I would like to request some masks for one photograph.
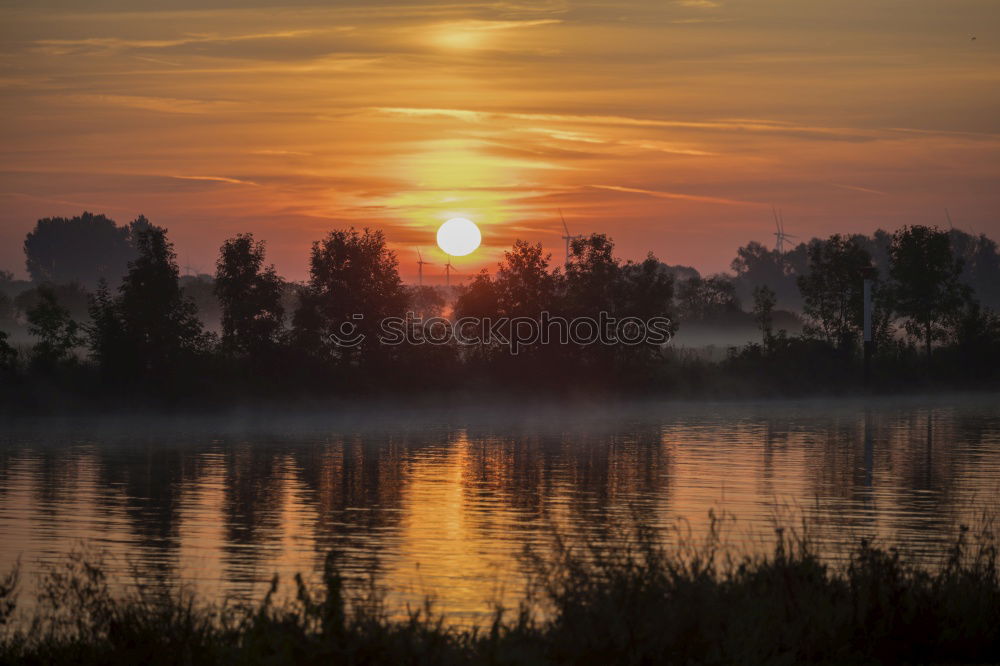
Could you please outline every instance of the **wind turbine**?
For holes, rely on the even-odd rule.
[[[448,260],[444,266],[446,274],[446,286],[450,286],[450,275],[453,267],[450,261],[450,256]]]
[[[772,210],[777,230],[774,234],[776,237],[776,249],[780,256],[784,254],[784,240],[791,238],[796,238],[797,236],[791,234],[787,234],[784,229],[783,215],[772,207]]]
[[[197,276],[199,273],[199,268],[196,266],[191,266],[189,254],[186,259],[185,270],[185,276]]]
[[[421,252],[418,247],[417,251],[418,257],[418,283],[421,287],[423,283],[423,265],[432,265],[431,262],[427,262],[423,261]]]
[[[565,235],[561,237],[565,242],[565,263],[568,267],[570,254],[570,246],[572,241],[583,237],[583,234],[571,235],[561,210],[559,209],[560,218],[564,227]]]

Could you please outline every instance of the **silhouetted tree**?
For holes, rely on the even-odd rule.
[[[54,292],[51,288],[44,286],[39,288],[39,301],[27,312],[28,332],[40,340],[32,347],[31,354],[32,366],[45,371],[51,371],[59,364],[71,359],[72,350],[84,343],[77,323],[72,319],[68,310],[60,305]]]
[[[807,268],[806,245],[802,243],[782,255],[775,249],[770,250],[758,242],[752,241],[738,249],[736,258],[731,262],[731,268],[736,274],[736,296],[742,299],[751,299],[753,287],[767,285],[775,292],[777,301],[786,308],[798,308],[801,302],[796,283],[796,277],[805,273]]]
[[[284,312],[282,304],[282,280],[277,274],[273,265],[264,266],[265,246],[264,241],[256,241],[252,234],[240,234],[224,242],[220,250],[215,281],[215,290],[222,308],[222,347],[225,352],[236,357],[270,353],[279,342],[283,331]]]
[[[889,252],[892,239],[892,234],[882,229],[877,229],[871,236],[860,234],[852,234],[847,238],[866,251],[871,258],[872,264],[878,271],[879,276],[888,276],[890,268]]]
[[[84,323],[88,317],[89,313],[90,294],[78,283],[56,284],[46,282],[21,292],[14,300],[14,306],[17,312],[26,314],[30,310],[38,305],[42,298],[42,291],[47,290],[53,294],[60,305],[68,310],[70,316],[80,323]]]
[[[863,323],[863,272],[872,266],[871,256],[855,240],[833,235],[828,240],[812,243],[809,247],[809,272],[799,276],[797,281],[804,300],[803,310],[809,321],[805,328],[807,334],[820,336],[843,350],[852,349],[855,344]]]
[[[16,369],[17,351],[8,342],[8,334],[4,331],[0,330],[0,373],[5,373],[10,374]]]
[[[487,270],[483,269],[469,284],[460,287],[454,308],[454,318],[469,317],[482,317],[496,316],[499,310],[496,286]]]
[[[408,309],[416,315],[424,318],[441,317],[446,304],[445,299],[440,290],[433,286],[416,286],[410,287],[407,291],[408,303]]]
[[[352,229],[331,231],[325,239],[313,243],[310,262],[310,281],[300,292],[300,304],[293,317],[295,345],[319,358],[332,361],[353,362],[362,359],[374,360],[382,354],[378,344],[379,324],[384,317],[405,316],[406,294],[398,273],[396,256],[386,247],[384,235],[380,230],[373,231],[366,228],[362,232]],[[351,330],[364,337],[364,342],[356,347],[340,347],[331,340],[331,334],[340,335]]]
[[[637,263],[629,261],[621,267],[618,284],[615,290],[617,303],[616,312],[620,317],[636,317],[646,320],[656,317],[674,318],[673,306],[675,282],[674,274],[670,267],[657,260],[653,254],[649,253],[645,260]],[[675,321],[673,330],[677,329]]]
[[[762,334],[762,342],[765,353],[770,351],[772,346],[773,334],[773,311],[776,303],[775,292],[765,285],[754,288],[753,297],[753,315]]]
[[[537,317],[554,303],[556,282],[549,270],[550,254],[545,254],[540,243],[533,244],[520,240],[516,240],[511,250],[505,252],[503,261],[499,265],[494,282],[496,294],[498,315],[510,317]]]
[[[982,308],[978,303],[971,302],[964,309],[957,322],[955,333],[956,350],[958,355],[958,365],[967,376],[978,378],[997,378],[1000,373],[1000,316],[991,310]]]
[[[904,327],[910,335],[924,341],[926,356],[930,359],[932,342],[945,336],[947,327],[953,324],[970,297],[969,288],[960,281],[963,261],[953,256],[948,234],[935,228],[916,225],[898,230],[893,236],[890,252],[893,302],[897,312],[906,319]]]
[[[613,256],[614,244],[605,234],[592,234],[583,238],[572,240],[570,259],[565,269],[565,311],[572,316],[595,316],[601,311],[615,313],[617,298],[616,290],[620,286],[621,272],[620,261]]]
[[[682,321],[723,323],[734,316],[742,313],[740,302],[736,295],[734,281],[727,276],[719,274],[708,278],[696,277],[680,282],[677,287],[678,313]]]
[[[953,255],[963,261],[963,267],[961,279],[975,292],[977,300],[993,309],[1000,308],[1000,256],[996,242],[982,234],[972,235],[957,229],[952,229],[948,233]]]
[[[110,296],[105,285],[100,286],[91,310],[93,322],[90,334],[91,351],[106,371],[122,379],[136,379],[146,376],[153,382],[169,385],[171,379],[182,378],[196,355],[207,348],[210,338],[204,334],[193,303],[183,296],[179,283],[179,273],[172,244],[167,240],[166,230],[147,223],[133,237],[139,254],[131,264],[115,299]]]
[[[675,279],[671,270],[650,252],[646,259],[638,263],[630,261],[621,266],[615,290],[616,298],[615,314],[617,319],[635,318],[647,324],[654,318],[665,318],[670,320],[670,334],[675,334],[678,328],[673,309]],[[618,356],[623,370],[635,381],[651,379],[654,371],[653,361],[660,360],[661,347],[649,344],[630,345],[618,344]]]
[[[125,271],[127,264],[135,255],[135,250],[130,241],[131,227],[120,227],[112,220],[104,216],[85,212],[81,215],[71,218],[46,218],[38,220],[34,229],[28,233],[24,243],[27,270],[33,281],[61,283],[78,282],[84,285],[93,286],[101,279],[117,281]]]
[[[0,291],[0,326],[7,328],[13,323],[14,317],[14,306],[10,297],[4,292]]]

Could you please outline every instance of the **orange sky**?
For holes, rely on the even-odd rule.
[[[959,227],[1000,237],[1000,4],[995,0],[659,0],[644,2],[313,2],[290,8],[263,1],[201,0],[131,2],[121,0],[0,2],[3,133],[0,164],[0,266],[23,275],[22,238],[38,217],[102,211],[123,224],[141,213],[169,228],[182,263],[210,272],[221,240],[243,230],[265,239],[279,271],[293,279],[304,278],[309,244],[330,229],[349,225],[381,227],[400,254],[404,279],[415,277],[415,246],[441,266],[433,231],[450,216],[463,215],[481,224],[484,248],[453,263],[466,275],[491,262],[517,237],[541,241],[561,260],[559,207],[575,232],[607,231],[628,259],[652,250],[663,260],[713,271],[725,269],[738,246],[751,238],[771,243],[771,204],[783,208],[787,230],[802,237],[915,223],[945,224],[945,206]]]

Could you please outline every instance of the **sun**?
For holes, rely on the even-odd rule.
[[[465,256],[477,249],[481,243],[482,237],[479,228],[470,220],[458,217],[450,219],[439,227],[437,234],[437,243],[444,252],[452,256]]]

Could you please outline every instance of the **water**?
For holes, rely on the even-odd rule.
[[[358,577],[374,571],[391,592],[390,601],[415,603],[429,593],[456,622],[477,621],[493,600],[515,601],[523,588],[519,557],[526,544],[541,544],[553,530],[600,539],[634,515],[658,525],[680,527],[696,542],[706,536],[710,511],[724,518],[724,545],[736,553],[768,550],[775,522],[792,527],[804,515],[823,554],[835,562],[860,536],[893,541],[916,553],[937,552],[961,523],[972,524],[1000,507],[1000,403],[995,396],[864,402],[860,401],[594,405],[584,407],[404,410],[387,408],[186,419],[143,418],[12,421],[0,426],[0,572],[22,561],[22,600],[30,604],[37,573],[76,548],[105,553],[113,579],[126,580],[137,570],[171,584],[183,583],[212,598],[259,599],[273,574],[316,573],[329,549],[338,549],[342,570]]]

